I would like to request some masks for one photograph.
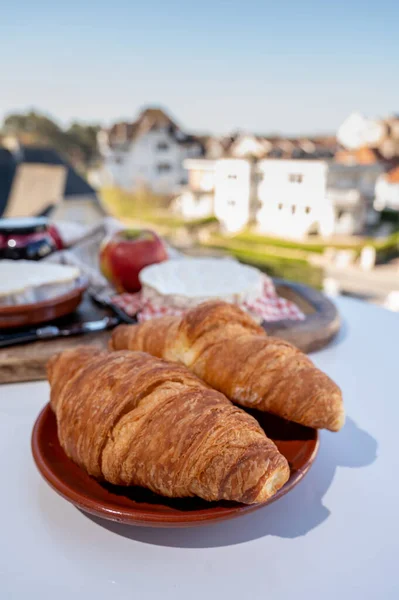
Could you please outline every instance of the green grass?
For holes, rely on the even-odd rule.
[[[168,210],[170,199],[162,196],[158,196],[144,189],[140,190],[135,193],[128,192],[114,187],[112,188],[103,188],[100,193],[102,202],[106,210],[113,216],[125,222],[134,221],[156,225],[169,229],[174,229],[182,227],[195,228],[207,225],[218,221],[215,217],[208,217],[188,220],[175,215]]]
[[[233,251],[240,251],[253,253],[260,256],[267,254],[273,256],[290,260],[302,260],[307,261],[309,254],[301,249],[270,245],[258,244],[241,241],[237,236],[233,237],[229,237],[218,234],[213,234],[209,240],[209,245],[216,247],[220,247],[224,249],[230,249]]]
[[[167,226],[171,228],[185,227],[190,228],[194,228],[204,226],[213,223],[217,223],[217,219],[214,217],[208,217],[192,219],[185,219],[166,214],[159,214],[145,213],[142,216],[152,223],[163,225]]]
[[[395,232],[384,238],[379,238],[363,237],[365,238],[354,237],[353,241],[349,240],[345,243],[329,240],[322,242],[303,241],[299,242],[269,236],[265,236],[249,231],[245,231],[232,237],[222,239],[227,240],[227,245],[237,248],[237,244],[242,244],[255,250],[262,251],[269,254],[273,248],[278,252],[284,253],[288,251],[292,252],[293,258],[295,253],[299,252],[304,255],[313,254],[322,254],[326,250],[330,248],[337,250],[351,250],[355,252],[355,256],[358,257],[365,246],[372,246],[376,251],[378,260],[383,261],[385,257],[391,257],[398,253],[399,249],[399,232]],[[220,241],[221,235],[216,241]]]
[[[273,246],[278,248],[282,248],[306,251],[307,252],[322,253],[324,252],[326,245],[318,243],[298,242],[269,236],[265,236],[249,231],[243,231],[230,239],[240,242],[263,246]]]
[[[230,239],[262,246],[265,245],[296,250],[300,250],[309,253],[313,253],[322,254],[326,249],[331,248],[338,250],[359,250],[366,245],[373,245],[374,241],[372,238],[365,238],[353,237],[353,240],[349,240],[345,243],[327,239],[324,241],[312,241],[311,238],[307,241],[297,241],[269,236],[265,236],[249,231],[244,231]]]
[[[379,263],[383,263],[390,259],[398,256],[399,250],[399,232],[395,232],[385,238],[373,240],[373,247],[375,248],[377,256],[377,260]]]

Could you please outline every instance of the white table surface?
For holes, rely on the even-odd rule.
[[[30,436],[35,417],[48,399],[48,386],[44,382],[0,386],[0,465],[2,480],[0,499],[0,596],[1,600],[92,599],[181,599],[200,600],[217,598],[236,599],[334,599],[389,600],[399,598],[399,551],[398,482],[396,470],[399,452],[398,426],[399,416],[398,388],[399,374],[399,315],[350,299],[339,299],[338,304],[345,322],[339,338],[327,349],[313,355],[316,364],[333,377],[342,388],[348,416],[345,428],[337,434],[322,431],[319,455],[306,478],[290,493],[278,502],[239,519],[195,529],[173,530],[128,527],[88,517],[53,492],[37,472],[30,453]]]

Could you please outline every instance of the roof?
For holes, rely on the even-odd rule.
[[[138,121],[139,123],[143,123],[147,122],[153,126],[162,127],[171,126],[177,129],[178,125],[173,120],[166,112],[159,108],[153,108],[149,107],[149,108],[143,110],[140,115]]]
[[[170,135],[181,145],[189,145],[195,143],[201,144],[204,148],[201,138],[187,133],[183,132],[176,122],[162,109],[154,107],[150,107],[142,111],[136,121],[131,123],[127,122],[119,122],[114,124],[108,131],[108,137],[110,146],[123,146],[130,143],[140,136],[155,129],[167,129]]]
[[[336,162],[343,163],[362,164],[360,165],[374,164],[380,161],[382,158],[380,154],[376,149],[372,149],[368,147],[364,147],[354,150],[341,150],[336,153],[335,158]]]
[[[5,211],[8,203],[12,194],[13,184],[16,183],[16,174],[19,167],[27,164],[32,165],[43,165],[60,166],[64,167],[66,174],[63,195],[66,200],[76,198],[82,196],[91,196],[96,200],[95,190],[78,174],[70,164],[59,155],[56,151],[51,148],[32,146],[22,146],[17,155],[5,148],[0,148],[0,217]]]
[[[12,153],[8,150],[4,148],[0,148],[0,216],[4,213],[12,185],[16,168]]]
[[[337,143],[335,137],[326,135],[305,137],[290,137],[274,135],[264,135],[242,132],[236,132],[230,136],[226,136],[218,138],[205,138],[208,155],[214,159],[212,143],[220,144],[224,158],[234,155],[236,146],[246,139],[251,139],[256,141],[259,146],[259,151],[256,158],[262,158],[269,157],[273,158],[314,159],[332,158],[335,153]]]
[[[51,148],[30,146],[26,146],[22,148],[22,161],[26,163],[30,163],[54,165],[61,165],[67,168],[67,174],[64,193],[64,197],[83,195],[95,195],[95,191],[83,177],[76,172],[74,168],[55,151]]]
[[[385,176],[386,181],[392,184],[399,184],[399,166],[396,166],[396,167],[390,170]]]
[[[54,165],[31,163],[19,163],[17,167],[12,186],[5,209],[4,216],[9,217],[21,217],[35,215],[43,215],[48,212],[62,200],[65,186],[66,168],[62,165]]]
[[[142,111],[136,121],[131,123],[127,122],[119,122],[114,124],[108,131],[110,143],[129,142],[133,141],[139,135],[156,128],[168,128],[172,131],[179,129],[177,124],[160,108],[147,108]]]

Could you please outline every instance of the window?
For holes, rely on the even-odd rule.
[[[288,177],[290,183],[302,183],[303,179],[303,174],[291,173]]]
[[[308,206],[306,207],[305,208],[305,213],[308,214],[311,212],[311,208]]]
[[[237,175],[231,174],[230,174],[226,177],[231,180],[235,180],[237,179]]]
[[[229,206],[234,207],[236,204],[235,200],[231,199],[228,199],[227,204]]]
[[[168,163],[159,163],[156,168],[157,168],[157,172],[161,174],[162,173],[166,173],[171,171],[172,170],[172,166]]]
[[[158,142],[156,148],[159,151],[167,151],[169,149],[169,145],[165,142]]]
[[[292,214],[295,214],[296,210],[296,206],[294,205],[292,205],[291,210]]]

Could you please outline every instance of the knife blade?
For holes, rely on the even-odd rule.
[[[63,328],[53,325],[44,326],[33,330],[0,335],[0,348],[21,344],[34,341],[54,339],[53,338],[74,336],[92,332],[102,331],[116,326],[121,321],[116,317],[107,316],[100,320],[84,322],[71,325]]]

